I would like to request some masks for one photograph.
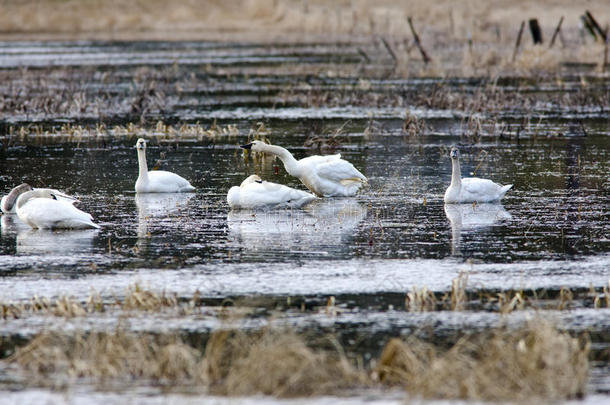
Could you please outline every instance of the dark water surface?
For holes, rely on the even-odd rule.
[[[514,186],[500,205],[467,205],[444,206],[441,198],[450,180],[450,161],[445,152],[456,140],[446,136],[394,137],[363,137],[354,132],[338,150],[370,179],[370,186],[356,197],[320,200],[301,210],[261,212],[230,212],[226,203],[226,191],[254,172],[269,180],[303,189],[298,180],[288,177],[279,161],[255,162],[244,157],[237,144],[246,138],[203,144],[195,142],[153,145],[148,149],[149,161],[154,163],[162,150],[166,153],[162,167],[187,177],[197,188],[197,193],[177,195],[134,195],[133,188],[137,173],[137,160],[132,140],[107,142],[101,147],[79,147],[71,143],[41,147],[33,146],[9,148],[1,165],[4,192],[24,181],[36,187],[55,187],[80,198],[79,207],[92,214],[103,229],[94,231],[34,231],[8,216],[2,217],[1,264],[6,278],[48,276],[74,278],[94,273],[156,268],[171,269],[214,267],[231,274],[237,264],[255,273],[273,263],[290,270],[312,262],[338,273],[332,283],[337,289],[359,291],[359,283],[351,280],[346,288],[340,268],[356,266],[385,267],[401,273],[402,284],[437,286],[434,270],[445,267],[452,269],[466,262],[489,269],[491,285],[497,276],[492,273],[518,270],[520,266],[548,269],[548,282],[536,280],[537,287],[600,286],[607,282],[609,261],[608,152],[606,135],[515,144],[490,142],[462,147],[462,171],[469,174],[478,166],[477,175]],[[297,128],[284,124],[272,139],[302,157],[307,155]],[[428,268],[429,280],[418,276],[408,283],[411,261]],[[288,279],[281,292],[290,294],[293,287]],[[578,276],[564,286],[567,275]],[[388,289],[380,281],[379,292]],[[527,284],[526,273],[520,281]],[[584,264],[594,262],[589,270]],[[18,287],[7,293],[16,294]]]

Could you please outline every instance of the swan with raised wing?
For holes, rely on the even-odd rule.
[[[319,197],[352,196],[356,194],[361,187],[367,183],[367,178],[349,162],[342,159],[340,154],[320,156],[316,155],[297,160],[288,150],[282,147],[265,143],[261,141],[253,141],[245,145],[241,145],[242,148],[254,151],[269,153],[279,157],[288,173],[293,176],[299,178],[307,188]]]
[[[451,150],[450,155],[452,162],[452,178],[450,186],[447,189],[444,196],[444,202],[449,204],[454,203],[470,203],[474,202],[481,203],[486,203],[499,201],[513,185],[512,184],[503,186],[487,179],[475,178],[461,178],[461,174],[459,158],[459,150],[454,146]]]
[[[158,170],[148,171],[146,156],[146,140],[140,137],[135,146],[138,154],[139,174],[135,186],[136,193],[168,193],[191,192],[195,190],[188,180],[172,172]]]
[[[280,184],[264,181],[258,175],[251,175],[242,182],[240,186],[233,186],[229,191],[227,195],[227,202],[232,209],[289,208],[299,208],[308,203],[316,199],[314,195],[305,191],[299,190]]]
[[[100,228],[99,225],[95,224],[91,215],[80,210],[72,205],[72,203],[58,197],[56,190],[46,189],[35,189],[21,194],[17,199],[16,204],[16,211],[19,218],[33,228],[47,229],[68,228],[74,229],[81,228]]]

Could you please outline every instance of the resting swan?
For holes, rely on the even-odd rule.
[[[348,196],[354,196],[362,186],[367,183],[367,178],[361,173],[350,163],[342,159],[340,154],[321,156],[317,155],[304,158],[300,160],[296,160],[290,152],[284,148],[259,141],[254,141],[240,147],[259,152],[265,152],[278,156],[282,161],[287,172],[291,175],[299,178],[304,185],[311,191],[319,197]]]
[[[146,143],[145,139],[139,138],[135,146],[137,149],[139,169],[139,174],[135,186],[136,193],[168,193],[191,192],[196,189],[186,179],[176,174],[165,171],[148,171],[146,159]]]
[[[499,185],[488,179],[474,178],[461,178],[459,158],[459,153],[457,148],[453,147],[450,152],[450,156],[452,160],[452,178],[450,186],[447,189],[444,196],[444,203],[470,203],[474,202],[481,203],[485,203],[499,201],[512,186],[512,184],[503,186]]]
[[[23,183],[18,186],[14,187],[7,195],[3,196],[0,205],[0,210],[5,214],[13,214],[16,212],[15,208],[18,197],[22,194],[28,191],[35,190],[47,190],[54,193],[54,194],[58,199],[67,201],[71,203],[77,202],[76,199],[57,190],[53,189],[34,189],[28,183]]]
[[[19,218],[33,228],[49,229],[60,228],[100,228],[98,224],[93,223],[91,215],[80,210],[64,199],[59,199],[55,190],[45,189],[38,189],[25,192],[18,197],[16,204],[16,211]]]
[[[242,182],[240,186],[233,186],[229,191],[227,195],[227,202],[232,209],[282,208],[299,208],[317,198],[313,195],[304,191],[294,189],[280,184],[264,181],[258,175],[251,175]]]

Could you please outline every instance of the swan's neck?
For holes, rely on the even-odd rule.
[[[14,206],[19,196],[24,193],[33,189],[29,185],[24,183],[12,189],[7,196],[3,199],[2,204],[3,204],[2,209],[5,211],[10,211]]]
[[[456,158],[452,160],[452,175],[451,186],[455,186],[459,187],[461,184],[461,173],[459,160],[460,159]]]
[[[33,190],[21,194],[17,199],[16,204],[16,209],[19,209],[24,205],[31,199],[36,198],[51,198],[48,194],[43,191],[45,190]]]
[[[138,155],[139,173],[139,178],[143,179],[147,179],[148,177],[148,171],[146,157],[146,153],[144,149],[138,149],[137,151]]]
[[[287,172],[291,175],[296,177],[300,177],[300,172],[298,162],[288,150],[282,147],[274,145],[265,145],[264,151],[275,155],[279,157],[282,161]]]

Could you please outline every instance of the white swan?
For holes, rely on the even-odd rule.
[[[16,203],[16,211],[19,218],[33,228],[49,229],[62,228],[101,228],[94,223],[91,215],[80,210],[64,199],[59,199],[54,190],[44,189],[39,189],[26,192],[19,196]]]
[[[296,160],[290,152],[284,148],[259,141],[254,141],[240,147],[260,152],[265,152],[278,156],[282,161],[287,172],[291,175],[299,178],[306,187],[315,194],[320,197],[347,196],[354,196],[362,186],[367,183],[367,178],[361,173],[350,163],[342,159],[340,154],[321,156],[317,155],[304,158],[300,160]]]
[[[444,203],[470,203],[474,202],[481,203],[485,203],[499,201],[512,186],[512,184],[503,186],[497,184],[490,180],[478,178],[461,178],[459,158],[459,153],[457,148],[453,147],[450,152],[450,156],[452,160],[452,178],[450,186],[447,189],[444,196]]]
[[[63,200],[67,201],[72,204],[79,201],[73,197],[63,193],[58,190],[54,189],[42,188],[32,188],[28,183],[23,183],[18,186],[14,187],[7,195],[3,196],[0,205],[0,210],[5,214],[16,214],[16,202],[19,196],[24,193],[28,191],[35,190],[45,190],[53,193],[58,200]]]
[[[135,146],[137,149],[139,169],[139,174],[135,186],[136,193],[167,193],[190,192],[196,189],[185,179],[177,174],[165,171],[148,171],[146,159],[146,143],[145,139],[139,138]]]
[[[233,186],[229,191],[227,195],[227,202],[232,209],[286,208],[299,208],[308,203],[316,199],[316,197],[310,193],[275,183],[264,181],[257,175],[251,175],[242,182],[240,186]]]

